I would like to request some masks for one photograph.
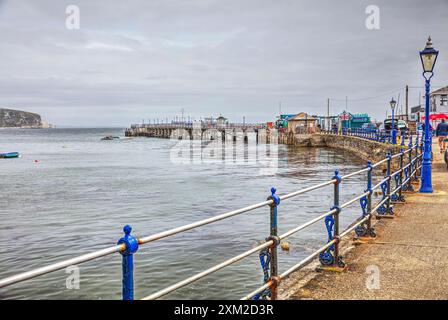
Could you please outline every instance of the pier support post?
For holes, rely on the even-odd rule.
[[[280,203],[280,199],[278,195],[276,195],[276,188],[272,187],[271,190],[271,194],[268,198],[268,200],[273,200],[272,204],[270,204],[270,235],[266,240],[271,240],[275,243],[270,247],[270,280],[272,281],[271,292],[271,300],[277,300],[277,291],[279,282],[278,273],[278,266],[277,247],[280,241],[278,237],[277,216],[277,208]]]
[[[129,225],[125,225],[123,229],[125,236],[121,238],[118,242],[118,244],[125,244],[125,249],[120,252],[122,256],[122,300],[134,300],[134,293],[133,270],[134,265],[133,260],[133,255],[138,249],[138,239],[132,236],[131,235],[132,227]]]

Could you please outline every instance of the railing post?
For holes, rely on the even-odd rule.
[[[387,203],[386,208],[386,212],[390,214],[394,213],[390,205],[391,201],[391,184],[392,180],[391,175],[391,168],[392,156],[390,151],[388,151],[387,154],[387,170],[386,177],[388,178],[387,181],[387,195],[386,195],[388,198],[386,202]]]
[[[372,227],[371,221],[372,219],[372,214],[371,216],[372,210],[372,192],[373,194],[372,185],[372,173],[373,169],[372,162],[368,160],[367,166],[369,169],[367,172],[367,189],[368,193],[367,198],[367,213],[369,217],[367,221],[367,235],[373,237],[377,236],[376,235]]]
[[[333,209],[336,209],[336,211],[333,216],[334,216],[334,237],[336,240],[334,253],[335,261],[337,264],[339,257],[339,215],[341,210],[339,206],[340,202],[340,189],[341,177],[338,170],[336,170],[333,179],[337,180],[334,184],[334,202]]]
[[[125,249],[119,253],[123,254],[122,255],[122,300],[134,300],[133,266],[134,267],[133,259],[133,255],[138,249],[138,239],[130,235],[132,228],[130,225],[125,225],[123,229],[125,236],[121,238],[118,242],[118,244],[125,244]]]
[[[278,206],[280,203],[280,199],[278,195],[276,195],[276,188],[272,187],[271,190],[271,195],[267,198],[274,201],[270,204],[270,235],[266,240],[271,240],[275,243],[270,247],[270,280],[272,281],[271,292],[271,300],[277,300],[277,290],[279,281],[278,276],[278,265],[277,246],[279,245],[278,230],[277,224],[278,220],[277,218],[278,210]]]
[[[399,190],[398,201],[404,202],[404,196],[402,195],[403,183],[403,174],[404,156],[404,151],[402,148],[400,151],[400,167],[399,182],[399,186],[400,186]]]
[[[419,140],[419,144],[418,146],[420,151],[420,155],[423,154],[423,148],[424,136],[424,132],[423,132]]]
[[[410,136],[410,141],[408,146],[409,148],[409,165],[408,169],[409,175],[409,180],[406,185],[406,190],[409,191],[414,191],[414,189],[411,183],[415,176],[417,176],[417,174],[416,174],[413,176],[412,174],[414,170],[414,168],[417,168],[417,164],[416,161],[413,160],[413,153],[412,136]],[[416,156],[418,153],[419,152],[416,152]]]
[[[335,170],[335,174],[332,178],[332,180],[335,180],[334,185],[334,204],[330,210],[335,211],[325,217],[325,225],[327,230],[328,236],[328,243],[334,240],[334,244],[324,251],[319,254],[319,258],[320,262],[324,267],[337,268],[345,268],[345,264],[339,254],[339,244],[340,240],[339,229],[339,216],[341,209],[339,203],[340,184],[342,180],[338,170]]]
[[[417,169],[419,165],[418,156],[419,158],[418,145],[418,132],[417,130],[416,139],[415,145],[412,144],[412,140],[410,144],[412,149],[415,149],[415,153],[414,164],[416,173],[415,173],[414,177],[414,181],[418,181],[419,180],[419,176],[418,169]]]
[[[366,239],[367,238],[372,238],[377,237],[372,226],[371,221],[372,217],[371,213],[372,209],[372,173],[373,167],[371,161],[368,161],[367,166],[368,169],[367,174],[367,189],[364,191],[368,194],[361,198],[360,201],[362,212],[361,220],[368,216],[368,220],[355,228],[355,232],[358,237]],[[364,240],[358,239],[362,241]]]

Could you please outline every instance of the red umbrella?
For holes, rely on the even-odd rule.
[[[448,115],[443,113],[439,113],[437,114],[431,114],[429,118],[431,120],[448,119]],[[424,120],[425,118],[425,116],[421,116],[423,117],[420,119]]]

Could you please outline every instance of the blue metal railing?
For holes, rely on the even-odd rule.
[[[348,136],[353,136],[358,137],[369,140],[383,143],[387,143],[392,144],[392,137],[391,130],[370,129],[356,128],[343,128],[339,131],[335,129],[328,131],[323,131],[324,134],[332,134]],[[399,142],[396,143],[402,145],[400,146],[405,146],[405,140],[409,140],[412,135],[412,132],[401,130],[396,130],[398,134],[397,133],[397,138],[399,138]],[[419,133],[418,130],[415,135],[418,137]]]
[[[410,135],[409,145],[395,155],[387,154],[384,159],[374,164],[369,161],[366,167],[362,169],[343,176],[336,170],[334,176],[329,180],[313,186],[280,196],[276,194],[276,189],[272,187],[270,196],[265,201],[199,221],[145,237],[138,238],[131,235],[132,228],[127,224],[123,229],[125,234],[116,245],[43,267],[19,274],[0,280],[0,288],[4,287],[64,268],[118,252],[122,255],[122,297],[125,301],[134,299],[134,290],[133,271],[134,265],[133,256],[138,250],[141,245],[160,240],[167,237],[212,223],[260,208],[270,206],[270,234],[263,243],[201,272],[143,298],[147,300],[156,299],[187,285],[258,252],[261,259],[267,256],[269,258],[263,266],[264,276],[264,284],[241,299],[265,298],[277,299],[278,295],[277,290],[279,283],[293,272],[301,268],[317,257],[323,266],[339,268],[345,267],[339,248],[341,239],[354,231],[358,237],[376,237],[371,221],[372,217],[380,218],[393,215],[393,202],[404,202],[404,192],[413,190],[411,182],[418,179],[418,173],[421,168],[422,158],[422,148],[418,136],[414,144]],[[334,202],[330,210],[280,235],[277,234],[277,224],[278,208],[283,201],[333,184]],[[323,246],[281,274],[278,271],[277,248],[282,240],[322,220],[324,220],[328,235],[327,243]],[[365,191],[356,197],[340,205],[340,184],[352,177],[363,173],[367,173],[367,183]],[[346,230],[340,232],[339,217],[344,208],[359,202],[362,213]],[[373,185],[372,172],[375,168],[386,165],[386,176],[377,184]],[[372,203],[372,195],[375,190],[381,188],[383,197],[376,203]],[[392,172],[394,158],[399,160],[396,171]],[[391,188],[394,181],[396,188]]]

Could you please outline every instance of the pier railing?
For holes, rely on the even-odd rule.
[[[143,124],[132,124],[130,128],[133,129],[145,128],[152,129],[191,129],[195,128],[204,129],[262,129],[267,127],[266,124],[244,123],[218,123],[196,122],[172,122],[170,123],[165,123]]]
[[[264,207],[268,207],[270,214],[270,232],[265,241],[249,250],[242,252],[203,271],[142,298],[146,300],[157,299],[235,263],[247,257],[258,253],[264,276],[262,285],[246,295],[241,299],[270,299],[274,300],[278,298],[278,287],[281,281],[294,272],[302,268],[317,257],[324,268],[345,268],[345,263],[340,253],[340,240],[355,231],[356,237],[371,238],[376,237],[372,223],[372,217],[380,218],[394,216],[393,204],[405,201],[404,192],[413,190],[412,182],[417,180],[421,169],[422,159],[421,145],[417,137],[415,144],[411,137],[407,147],[403,147],[399,153],[392,155],[388,153],[384,159],[376,163],[368,162],[365,168],[342,176],[337,170],[329,180],[313,186],[282,195],[277,195],[275,187],[271,189],[271,193],[265,201],[175,228],[140,238],[131,235],[132,228],[127,224],[124,228],[124,235],[115,245],[86,254],[9,277],[0,280],[0,288],[8,286],[58,270],[119,252],[122,256],[122,298],[126,300],[134,300],[134,289],[133,272],[134,266],[133,257],[141,246],[184,232],[226,219]],[[333,205],[329,210],[298,226],[282,234],[278,235],[277,219],[279,207],[284,201],[327,186],[333,186]],[[326,244],[315,251],[286,270],[280,273],[277,256],[277,249],[281,241],[323,220],[328,236]],[[340,204],[340,185],[353,176],[366,174],[367,180],[364,192],[344,203]],[[345,208],[358,203],[360,206],[360,215],[346,230],[340,230],[339,219]],[[381,181],[373,185],[372,172],[377,167],[386,168],[386,175]],[[372,196],[380,188],[382,198],[374,204]],[[392,161],[398,161],[398,169],[392,173]]]

